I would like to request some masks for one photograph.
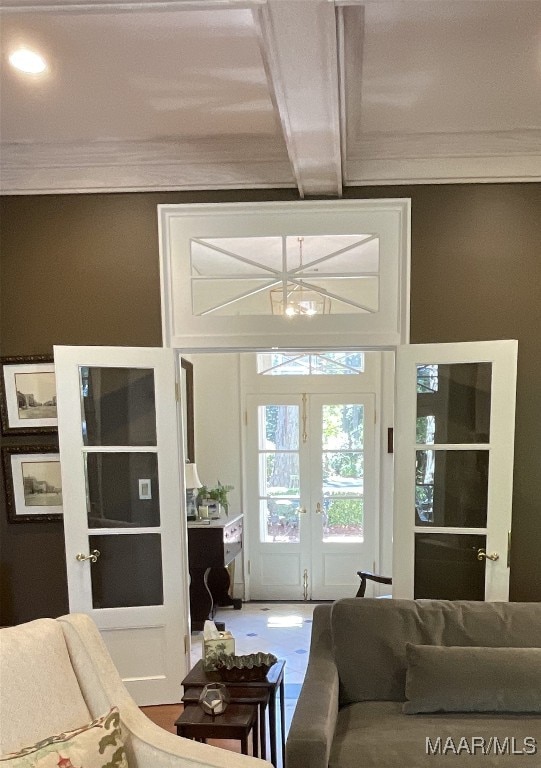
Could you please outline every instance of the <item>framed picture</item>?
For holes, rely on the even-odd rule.
[[[62,489],[59,452],[56,446],[7,446],[2,448],[2,458],[5,477],[8,519],[13,522],[48,521],[62,519]]]
[[[3,434],[26,434],[53,433],[57,431],[57,412],[55,375],[53,358],[49,356],[33,356],[29,357],[8,357],[0,358],[0,414]]]

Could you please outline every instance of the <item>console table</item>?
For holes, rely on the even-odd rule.
[[[234,517],[216,520],[188,522],[188,554],[190,578],[190,613],[192,630],[203,630],[205,620],[214,618],[217,606],[232,606],[237,610],[242,607],[242,601],[231,597],[229,593],[231,584],[227,567],[242,550],[243,522],[243,514]]]

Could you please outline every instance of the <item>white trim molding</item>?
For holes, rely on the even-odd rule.
[[[84,144],[4,144],[2,148],[2,169],[0,189],[3,194],[78,193],[95,192],[259,188],[292,188],[296,186],[282,141],[271,137],[234,136],[227,137],[172,141],[103,141]]]
[[[541,180],[541,129],[526,130],[407,134],[363,134],[351,149],[346,163],[346,185],[389,184],[529,181],[536,182]]]
[[[328,348],[339,349],[389,347],[409,341],[410,199],[387,199],[383,200],[355,200],[270,202],[256,203],[158,205],[161,279],[163,345],[187,351],[207,350],[215,348],[245,350],[266,349],[274,346],[293,349]],[[270,312],[270,295],[268,313],[255,312],[251,304],[244,315],[241,310],[229,313],[202,312],[199,308],[201,294],[198,289],[194,299],[193,286],[205,277],[194,272],[192,243],[220,238],[240,239],[295,237],[300,235],[315,238],[349,235],[374,235],[378,241],[377,272],[378,302],[374,311],[358,313],[354,311],[315,315],[310,317],[288,317]],[[220,271],[208,276],[208,291],[218,294],[217,301],[229,298],[219,281]],[[264,275],[259,278],[262,290],[271,291],[275,280]],[[235,300],[243,298],[234,287]],[[247,286],[254,293],[254,285]]]

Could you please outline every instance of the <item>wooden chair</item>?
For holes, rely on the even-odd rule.
[[[360,578],[360,585],[356,595],[356,597],[364,597],[365,595],[367,580],[373,581],[378,583],[390,585],[392,584],[392,578],[374,574],[370,572],[358,571],[357,574]]]

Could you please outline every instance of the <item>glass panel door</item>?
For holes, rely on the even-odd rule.
[[[58,398],[59,434],[64,498],[66,551],[70,610],[88,613],[96,622],[120,672],[138,703],[153,704],[177,701],[180,683],[187,666],[183,650],[171,653],[170,648],[183,649],[188,630],[186,544],[186,531],[182,528],[184,495],[181,491],[180,468],[182,464],[179,412],[175,396],[176,364],[173,350],[57,347],[55,352]]]
[[[262,599],[284,599],[301,600],[307,596],[307,577],[309,561],[309,538],[306,491],[301,491],[302,481],[308,474],[302,397],[298,395],[272,395],[266,398],[248,396],[247,457],[247,487],[249,504],[257,504],[257,515],[249,513],[251,598]]]
[[[364,540],[364,446],[365,410],[364,405],[357,403],[342,404],[334,403],[325,403],[317,413],[321,420],[321,459],[322,479],[321,494],[323,498],[322,525],[322,542]]]
[[[375,404],[373,395],[344,395],[310,395],[310,442],[311,498],[310,520],[311,528],[311,553],[310,590],[312,599],[335,599],[355,596],[358,585],[357,570],[372,570],[376,547],[375,524],[377,517],[375,499]]]
[[[357,570],[373,567],[376,545],[374,395],[303,395],[248,396],[247,458],[248,462],[248,499],[257,500],[259,513],[258,524],[251,527],[250,558],[250,588],[252,597],[258,599],[336,599],[356,594],[358,583]]]
[[[399,597],[458,599],[508,599],[508,538],[511,522],[511,507],[516,369],[516,341],[413,346],[400,348],[397,357],[397,394],[395,512],[393,595]]]
[[[89,550],[101,553],[90,569],[93,608],[112,608],[142,605],[161,605],[163,601],[161,547],[161,532],[147,533],[146,528],[161,529],[156,420],[156,396],[153,369],[79,366],[81,401],[81,426],[85,466]],[[141,578],[133,579],[134,569]]]
[[[300,539],[299,525],[300,503],[299,418],[299,405],[258,405],[259,429],[259,454],[260,514],[261,542],[281,542],[298,543]]]

